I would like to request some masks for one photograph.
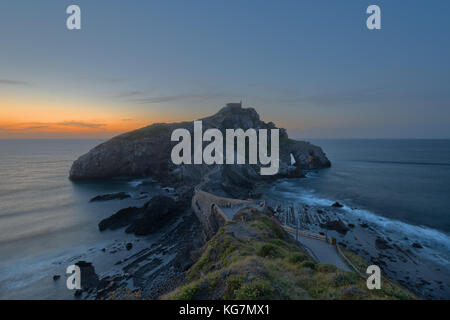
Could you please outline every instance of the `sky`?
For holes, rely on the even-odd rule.
[[[291,137],[302,138],[450,138],[450,0],[423,1],[303,0],[231,0],[153,1],[121,0],[48,0],[44,1],[2,0],[0,4],[0,138],[106,138],[153,123],[192,120],[213,114],[228,102],[243,101],[244,107],[254,107],[265,121],[273,121],[280,127],[287,128]],[[381,7],[382,30],[368,30],[366,26],[366,8],[373,3]],[[66,7],[75,3],[81,7],[81,30],[67,30],[66,25]]]

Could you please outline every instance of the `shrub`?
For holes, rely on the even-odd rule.
[[[319,264],[318,267],[318,271],[326,273],[331,273],[336,271],[337,269],[334,265],[330,264]]]
[[[254,300],[266,298],[266,299],[270,297],[271,291],[270,283],[268,281],[258,280],[252,282],[248,284],[244,284],[239,290],[235,291],[236,299],[241,300]]]
[[[317,263],[313,261],[309,260],[305,261],[304,261],[300,263],[300,267],[305,268],[309,268],[315,270],[317,266]]]
[[[276,250],[274,246],[267,244],[265,244],[258,248],[257,255],[263,257],[274,257],[276,254]]]
[[[301,254],[297,253],[293,253],[295,254],[289,254],[286,259],[287,259],[288,262],[293,263],[297,263],[303,260],[304,260]]]
[[[344,274],[337,274],[337,275],[333,277],[332,282],[333,286],[336,287],[346,286],[347,285],[352,284],[352,279],[348,276]]]
[[[198,287],[195,285],[189,285],[191,286],[187,286],[181,289],[181,291],[177,293],[176,292],[172,299],[179,300],[191,300],[193,299],[195,294],[197,291]]]

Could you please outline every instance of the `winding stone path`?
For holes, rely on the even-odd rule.
[[[331,264],[335,266],[339,269],[346,271],[353,272],[353,271],[344,261],[339,255],[335,246],[323,241],[303,236],[299,236],[299,245],[305,249],[317,262]],[[288,233],[295,238],[295,235],[290,232]]]

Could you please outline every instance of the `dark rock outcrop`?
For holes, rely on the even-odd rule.
[[[332,207],[338,208],[342,208],[343,206],[341,203],[337,202],[336,202],[332,204]]]
[[[114,200],[119,199],[117,200],[121,200],[132,197],[127,193],[123,192],[120,192],[116,193],[100,195],[97,196],[92,198],[89,202],[103,201]]]
[[[92,288],[96,288],[99,282],[99,279],[95,271],[95,269],[92,263],[84,261],[80,261],[74,264],[80,268],[81,280],[81,286],[82,290],[86,290]]]
[[[256,182],[262,179],[253,166],[247,165],[224,165],[222,169],[221,184],[222,189],[234,198],[241,198],[245,199],[253,197],[252,193]]]
[[[327,227],[326,228],[330,230],[334,230],[340,233],[345,235],[349,230],[349,229],[340,219],[333,221],[327,221],[327,223],[325,224],[321,224],[321,227],[323,228]]]
[[[378,250],[392,249],[393,248],[389,245],[388,241],[383,238],[379,237],[378,236],[375,242],[375,245]]]
[[[172,124],[159,123],[117,136],[99,145],[75,161],[70,169],[70,179],[75,180],[107,178],[122,176],[127,177],[151,177],[167,184],[195,185],[199,183],[203,175],[207,172],[206,165],[184,165],[178,166],[173,164],[170,156],[172,148],[178,142],[171,142],[172,131],[178,128],[184,128],[190,131],[193,137],[193,122],[170,123]],[[296,176],[301,176],[304,169],[313,169],[327,167],[331,165],[322,149],[307,142],[297,141],[289,139],[285,129],[280,129],[280,163],[279,176],[283,177]],[[238,104],[230,104],[223,108],[215,115],[201,119],[204,131],[210,128],[216,128],[225,133],[225,129],[273,129],[277,127],[271,122],[267,123],[261,120],[258,113],[252,108],[243,108]],[[291,154],[295,161],[295,165],[291,165]],[[259,174],[259,169],[254,172]]]
[[[146,203],[142,209],[142,213],[138,215],[138,218],[130,224],[130,225],[126,230],[127,233],[133,233],[137,235],[146,235],[151,233],[155,230],[161,227],[167,223],[173,218],[179,215],[183,209],[182,207],[178,205],[176,201],[169,197],[163,196],[154,196],[150,201]]]
[[[108,229],[114,230],[123,227],[128,226],[125,231],[127,233],[133,233],[137,235],[145,235],[149,234],[168,223],[172,219],[176,217],[186,209],[189,204],[183,196],[177,201],[167,196],[158,195],[154,197],[142,207],[131,207],[122,209],[113,215],[101,221],[98,226],[100,231]]]
[[[100,222],[98,226],[100,231],[103,231],[107,229],[115,230],[128,225],[136,218],[140,211],[140,209],[136,207],[129,207],[120,210],[108,218],[104,219]]]

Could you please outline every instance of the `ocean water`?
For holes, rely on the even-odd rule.
[[[278,182],[271,190],[279,201],[297,202],[315,206],[331,206],[336,200],[345,205],[343,209],[356,223],[359,218],[376,226],[378,230],[401,242],[417,241],[425,246],[421,253],[424,259],[429,259],[438,263],[450,272],[450,140],[348,140],[310,140],[311,143],[321,146],[332,163],[332,168],[309,172],[306,179],[289,179]]]
[[[90,198],[100,194],[122,191],[129,192],[136,198],[143,189],[138,187],[139,181],[120,180],[101,182],[72,183],[68,178],[70,167],[73,161],[103,141],[101,140],[0,140],[0,298],[69,298],[63,291],[56,292],[51,283],[39,281],[43,279],[51,279],[55,268],[54,261],[63,257],[68,257],[88,251],[91,247],[100,245],[129,236],[122,231],[100,233],[97,226],[100,221],[122,208],[134,205],[142,205],[144,200],[129,199],[89,203]],[[157,187],[145,186],[145,191],[157,193]]]
[[[448,234],[450,230],[450,140],[312,140],[311,142],[322,147],[332,162],[332,168],[321,171],[317,174],[312,174],[310,179],[305,182],[306,187],[316,190],[318,194],[334,199],[338,199],[359,207],[373,211],[387,218],[403,221],[415,225],[423,226],[438,230]]]

